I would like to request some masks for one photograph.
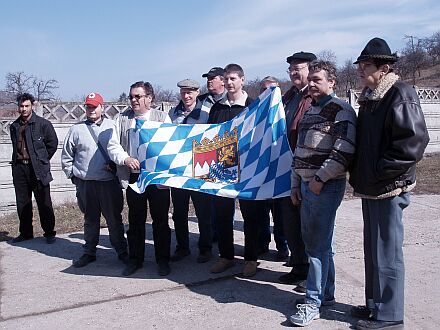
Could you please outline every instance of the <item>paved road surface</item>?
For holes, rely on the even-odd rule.
[[[302,296],[293,291],[293,286],[278,284],[276,279],[289,269],[274,260],[275,248],[261,260],[260,269],[253,279],[241,278],[243,248],[242,219],[237,219],[235,234],[237,265],[224,274],[213,275],[208,272],[213,262],[197,265],[196,234],[192,234],[191,241],[193,254],[185,260],[172,264],[172,272],[167,278],[160,278],[157,274],[153,256],[151,225],[147,229],[147,257],[144,268],[131,277],[121,277],[123,265],[119,262],[110,246],[106,229],[101,230],[102,237],[97,262],[81,269],[73,269],[70,261],[81,254],[82,233],[73,233],[60,236],[54,245],[47,245],[41,237],[14,246],[6,242],[0,243],[0,329],[234,329],[279,329],[291,326],[286,318],[294,311],[295,299]],[[405,212],[406,297],[406,329],[435,329],[440,327],[440,196],[413,196],[411,205]],[[342,202],[336,223],[336,251],[337,305],[323,309],[320,320],[314,321],[308,329],[350,329],[357,320],[347,315],[350,306],[363,303],[363,273],[362,226],[360,200],[351,200]],[[196,224],[191,222],[191,232],[197,232]]]

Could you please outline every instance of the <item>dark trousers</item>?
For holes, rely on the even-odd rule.
[[[215,196],[213,198],[216,212],[218,235],[218,245],[220,257],[231,260],[233,259],[235,254],[233,236],[233,227],[235,208],[235,199],[223,197]],[[264,210],[264,201],[257,201],[239,200],[241,212],[243,216],[244,222],[245,248],[245,261],[257,261],[257,256],[258,222],[258,218]]]
[[[14,164],[12,168],[13,183],[15,188],[17,211],[20,223],[19,227],[19,231],[21,235],[27,238],[33,238],[33,224],[32,193],[33,193],[37,204],[41,226],[44,232],[45,237],[55,236],[56,232],[54,231],[55,219],[50,193],[50,185],[43,185],[36,177],[31,164]]]
[[[84,254],[95,256],[97,248],[96,248],[99,243],[100,225],[101,214],[103,215],[108,226],[110,242],[119,256],[127,253],[127,242],[124,235],[124,227],[121,213],[123,209],[123,195],[122,190],[117,179],[106,181],[84,180],[75,177],[74,182],[76,186],[78,203],[80,209],[84,214]]]
[[[244,259],[247,261],[256,261],[258,256],[258,246],[259,224],[259,219],[265,210],[266,208],[266,200],[239,200],[240,208],[243,217],[244,223],[245,248],[244,253]]]
[[[189,238],[188,221],[189,201],[191,197],[193,203],[198,222],[199,232],[199,236],[198,245],[200,252],[210,251],[212,248],[212,228],[210,215],[211,209],[211,198],[209,194],[205,194],[198,192],[184,189],[172,188],[171,191],[171,196],[173,204],[173,218],[177,243],[176,250],[189,250]]]
[[[402,193],[398,196],[378,200],[366,199],[362,199],[362,207],[364,223],[364,241],[365,275],[366,284],[365,286],[366,304],[371,307],[374,307],[373,315],[376,319],[386,321],[400,321],[404,319],[404,274],[405,276],[403,249],[404,229],[402,217],[403,217],[403,211],[410,203],[410,193]]]
[[[275,200],[278,205],[282,215],[284,231],[288,246],[291,252],[290,263],[293,267],[293,272],[299,275],[307,276],[308,273],[309,263],[302,236],[301,227],[300,206],[294,206],[289,196]]]
[[[283,222],[282,215],[279,203],[276,202],[276,200],[266,200],[266,206],[264,212],[259,216],[258,221],[259,230],[258,243],[258,250],[266,250],[271,242],[270,219],[270,212],[272,213],[273,225],[273,233],[277,251],[287,251],[287,243],[286,239],[284,235]]]
[[[169,262],[170,255],[171,231],[168,222],[168,214],[170,203],[170,193],[169,189],[159,189],[154,185],[148,185],[144,193],[138,194],[129,187],[126,189],[126,197],[129,210],[128,214],[129,224],[129,228],[127,232],[130,259],[134,260],[139,265],[143,264],[145,253],[145,236],[146,238],[145,226],[148,208],[147,204],[150,208],[150,213],[152,220],[154,246],[155,250],[155,258],[157,263]],[[139,174],[131,174],[130,179],[130,183],[135,183]]]
[[[235,199],[217,196],[213,196],[212,198],[214,206],[217,228],[218,240],[218,244],[219,254],[221,258],[229,259],[230,260],[234,259],[235,252],[234,251],[233,232],[233,228],[235,208]]]

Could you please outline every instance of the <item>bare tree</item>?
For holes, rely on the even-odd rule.
[[[412,84],[415,85],[416,83],[416,76],[421,77],[421,71],[426,65],[426,54],[422,46],[421,39],[413,36],[406,35],[403,39],[408,39],[407,43],[405,47],[402,51],[402,55],[397,64],[397,67],[402,78],[406,79],[410,78],[412,80]],[[417,39],[417,43],[413,42]]]
[[[162,86],[158,85],[154,85],[155,98],[155,102],[157,103],[164,102],[176,102],[179,100],[180,96],[179,94],[172,90],[162,88]]]
[[[331,62],[336,65],[337,61],[337,57],[334,51],[330,50],[323,50],[317,54],[317,58],[320,60],[328,61]]]
[[[433,65],[437,64],[440,60],[440,31],[436,31],[432,36],[425,38],[421,39],[421,43],[424,49],[425,49],[431,60]]]
[[[360,88],[356,67],[353,63],[354,60],[350,59],[345,61],[344,65],[338,69],[337,79],[336,94],[340,96],[346,96],[350,89],[356,89]]]
[[[246,91],[250,98],[254,99],[258,97],[260,94],[260,85],[261,79],[257,77],[258,78],[256,78],[252,80],[248,80],[245,82],[244,89]]]
[[[25,74],[22,70],[21,72],[13,72],[7,73],[5,78],[6,82],[6,86],[5,90],[8,92],[15,94],[19,94],[32,91],[32,84],[34,77],[30,75]]]
[[[34,96],[35,96],[37,101],[48,100],[54,100],[56,97],[54,93],[54,90],[59,88],[59,85],[57,80],[53,79],[44,80],[40,78],[34,78],[32,83],[33,87]]]
[[[37,101],[44,100],[51,100],[55,98],[54,91],[55,89],[59,88],[58,81],[54,79],[45,80],[41,78],[38,78],[32,75],[29,75],[22,71],[20,72],[13,72],[7,73],[5,78],[6,82],[6,86],[5,90],[16,95],[22,93],[33,93],[33,94]]]

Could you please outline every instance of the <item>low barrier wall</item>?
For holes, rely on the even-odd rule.
[[[59,141],[58,149],[51,162],[52,172],[54,179],[51,185],[52,196],[54,204],[58,204],[70,201],[75,201],[75,188],[62,172],[60,163],[62,146],[64,138],[67,133],[70,126],[74,123],[85,119],[85,110],[83,105],[78,103],[49,104],[41,104],[36,110],[37,114],[51,120],[57,133]],[[0,213],[11,212],[15,211],[15,196],[12,178],[10,162],[12,153],[12,148],[9,133],[9,125],[16,118],[2,118],[0,122]],[[430,137],[430,142],[426,150],[427,153],[440,152],[440,88],[421,88],[415,87],[420,98]],[[119,113],[124,111],[129,107],[127,104],[107,103],[104,107],[104,116],[112,119]],[[357,101],[360,91],[351,90],[349,96],[349,101],[356,110],[358,108]],[[170,103],[162,103],[157,108],[167,112],[174,105]]]

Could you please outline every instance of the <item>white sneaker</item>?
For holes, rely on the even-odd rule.
[[[321,318],[320,317],[319,308],[314,304],[299,304],[295,307],[297,308],[297,313],[293,315],[291,315],[289,319],[292,324],[299,326],[306,326],[310,324],[313,320]]]

